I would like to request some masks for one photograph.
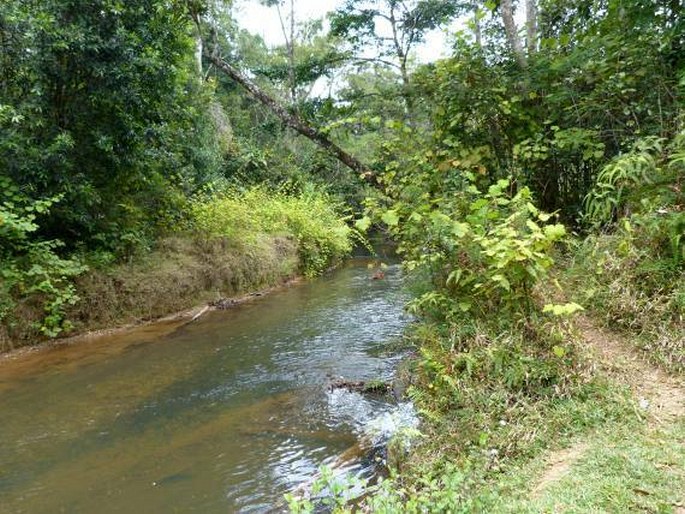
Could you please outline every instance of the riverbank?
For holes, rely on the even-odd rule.
[[[43,313],[41,306],[30,298],[18,306],[15,324],[0,333],[0,351],[6,352],[27,346],[48,343],[66,344],[95,335],[109,334],[155,320],[168,320],[188,321],[210,302],[234,297],[291,281],[301,272],[297,245],[291,240],[281,237],[264,238],[256,245],[237,247],[227,245],[226,241],[219,239],[210,240],[176,237],[160,241],[157,249],[133,262],[122,264],[106,269],[89,271],[74,282],[80,300],[66,312],[72,325],[65,338],[49,339],[35,329]]]
[[[17,261],[13,266],[34,266],[13,276],[15,281],[0,287],[0,353],[53,340],[57,337],[72,336],[98,330],[135,325],[183,311],[201,305],[280,284],[297,276],[315,276],[339,262],[351,252],[353,232],[339,213],[336,204],[323,193],[311,192],[297,196],[255,189],[244,192],[229,192],[196,202],[191,206],[186,227],[169,236],[157,239],[152,250],[136,252],[122,263],[101,262],[96,253],[60,261],[60,266],[69,261],[78,271],[72,276],[54,275],[59,270],[45,271],[39,276],[34,272],[40,265]]]
[[[568,240],[565,255],[554,254],[557,265],[529,290],[530,311],[515,316],[500,308],[489,316],[464,316],[432,291],[412,305],[424,308],[420,322],[410,328],[410,335],[419,354],[410,395],[424,421],[405,458],[396,461],[389,479],[369,488],[362,511],[382,513],[405,512],[583,512],[597,510],[612,512],[682,512],[685,493],[685,448],[681,442],[685,428],[685,377],[682,366],[685,355],[682,272],[629,233],[630,239],[611,234],[580,241]],[[340,513],[354,510],[344,504],[343,491]]]
[[[462,508],[456,512],[534,513],[543,512],[681,512],[683,507],[685,448],[682,443],[685,426],[685,381],[682,376],[668,373],[647,361],[626,337],[601,327],[601,320],[581,315],[573,325],[586,360],[592,365],[590,384],[595,384],[583,393],[539,406],[535,415],[517,419],[505,418],[499,429],[490,431],[485,445],[461,446],[461,454],[466,457],[457,467],[447,468],[446,475],[435,483],[450,484],[456,489],[449,499]],[[436,488],[431,493],[434,500],[441,495]],[[524,406],[517,411],[531,410],[529,406]],[[517,447],[519,451],[512,455],[512,447]],[[425,447],[419,460],[427,455]],[[461,440],[455,433],[452,440]]]
[[[522,369],[510,358],[498,377],[496,366],[486,370],[488,354],[495,360],[504,358],[502,341],[481,331],[482,354],[475,346],[459,351],[436,328],[423,324],[413,328],[417,346],[421,347],[422,358],[415,364],[419,382],[410,393],[422,415],[421,436],[415,438],[403,459],[395,462],[389,478],[370,488],[361,511],[379,513],[409,512],[499,513],[582,512],[598,510],[609,512],[682,512],[685,480],[683,435],[685,430],[685,376],[652,365],[629,336],[602,327],[603,321],[596,314],[578,316],[568,323],[569,332],[563,346],[577,366],[567,369],[565,386],[558,382],[550,390],[527,391],[505,380]],[[453,349],[472,369],[463,368],[447,395],[446,384],[427,380],[439,346]],[[355,511],[344,503],[346,484],[338,484],[340,513]],[[528,373],[545,365],[529,362]]]
[[[16,361],[33,354],[50,351],[57,348],[88,344],[100,346],[110,345],[116,339],[116,352],[123,351],[127,346],[126,341],[130,341],[132,345],[139,339],[146,336],[162,337],[187,324],[195,321],[213,311],[236,307],[249,302],[255,301],[269,295],[287,288],[301,284],[304,279],[302,275],[297,274],[289,278],[285,278],[277,283],[249,292],[221,298],[218,302],[212,301],[201,303],[189,308],[156,318],[148,319],[137,319],[125,324],[120,324],[113,327],[89,330],[74,335],[46,340],[38,344],[19,347],[0,353],[0,367],[5,362]],[[50,367],[45,365],[46,370]],[[12,370],[17,371],[16,367]]]

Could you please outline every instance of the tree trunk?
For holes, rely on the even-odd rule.
[[[199,79],[202,80],[203,74],[203,64],[202,60],[204,51],[204,42],[202,36],[202,32],[201,27],[200,18],[199,14],[195,11],[191,11],[190,14],[192,20],[195,26],[196,33],[195,36],[195,56],[196,66],[198,74]]]
[[[203,72],[203,65],[202,61],[203,57],[203,41],[201,35],[197,33],[196,39],[195,58],[198,75],[202,80]]]
[[[290,44],[288,48],[289,72],[289,78],[291,94],[292,104],[295,107],[297,103],[296,78],[295,73],[295,19],[294,0],[290,0]]]
[[[476,46],[478,50],[482,50],[482,31],[480,21],[480,13],[479,8],[477,3],[472,5],[473,11],[473,27],[475,39]]]
[[[527,61],[521,41],[518,34],[518,30],[514,18],[512,0],[501,0],[500,7],[502,17],[505,29],[506,36],[511,49],[522,68],[527,66]]]
[[[527,45],[528,58],[534,55],[537,49],[537,9],[536,0],[526,0],[526,23]]]
[[[360,161],[331,141],[324,133],[309,125],[297,115],[289,112],[274,99],[267,94],[256,84],[231,65],[219,57],[206,51],[205,55],[220,70],[243,87],[248,93],[268,108],[286,125],[314,142],[363,178],[368,182],[376,184],[374,175],[369,168]]]
[[[295,66],[294,48],[295,42],[295,21],[294,0],[290,0],[290,34],[286,29],[285,22],[280,7],[279,2],[275,4],[282,32],[284,37],[287,54],[288,64],[288,81],[287,88],[291,105],[295,106],[297,102],[296,93]]]
[[[402,83],[402,94],[405,105],[405,115],[411,125],[413,114],[413,98],[411,97],[409,75],[407,68],[408,49],[403,49],[398,36],[398,22],[395,16],[394,5],[391,4],[390,16],[388,20],[390,22],[392,31],[392,38],[396,56],[398,60]]]

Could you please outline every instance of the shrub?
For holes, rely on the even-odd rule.
[[[647,137],[636,142],[631,151],[618,157],[602,169],[592,190],[585,199],[585,220],[596,227],[610,231],[618,226],[621,230],[626,227],[623,217],[627,219],[634,230],[628,230],[633,246],[648,249],[650,254],[657,258],[669,261],[674,268],[681,267],[685,261],[685,132],[681,132],[669,145],[663,138]]]
[[[650,358],[674,370],[685,369],[685,340],[682,335],[685,316],[685,189],[685,132],[681,132],[670,143],[662,138],[648,137],[638,142],[631,151],[617,158],[603,169],[592,192],[587,196],[585,218],[599,233],[590,236],[579,246],[571,267],[570,277],[577,280],[577,294],[580,300],[594,308],[607,323],[633,332],[637,343]]]
[[[33,201],[25,195],[7,177],[0,177],[0,260],[0,323],[11,324],[15,309],[18,303],[32,297],[41,303],[44,314],[37,328],[44,334],[53,338],[71,325],[65,318],[65,309],[79,300],[71,279],[87,269],[76,259],[65,259],[59,256],[57,250],[63,245],[59,240],[37,241],[31,239],[31,235],[38,230],[37,216],[46,213],[52,205],[59,201],[59,197]]]
[[[382,214],[381,218],[401,241],[399,250],[406,255],[405,266],[411,271],[421,271],[430,277],[432,288],[413,302],[411,307],[414,312],[441,319],[453,320],[467,316],[486,317],[495,312],[518,319],[529,317],[533,310],[532,293],[535,284],[544,277],[553,263],[550,253],[552,245],[566,234],[561,224],[547,224],[552,216],[541,212],[533,205],[529,189],[523,186],[514,194],[509,194],[514,186],[510,180],[502,179],[491,185],[484,194],[474,185],[475,177],[467,174],[468,184],[460,191],[444,196],[438,201],[409,205],[396,202],[393,207]]]
[[[209,199],[196,201],[191,209],[194,228],[210,237],[223,237],[234,245],[254,244],[265,235],[277,235],[293,239],[298,246],[302,270],[308,276],[316,275],[351,251],[354,232],[345,222],[345,218],[336,213],[337,207],[326,194],[313,190],[308,190],[296,196],[287,194],[283,191],[274,192],[261,188],[254,188],[244,192],[230,189]]]

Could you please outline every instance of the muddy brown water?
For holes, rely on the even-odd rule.
[[[312,479],[321,464],[329,464],[355,444],[366,423],[392,407],[383,401],[364,398],[357,394],[326,390],[330,379],[342,376],[352,381],[391,376],[398,358],[389,351],[387,343],[400,334],[408,319],[402,308],[404,301],[398,267],[390,266],[383,280],[372,280],[366,259],[358,258],[324,278],[293,286],[225,311],[214,311],[192,323],[177,327],[164,323],[86,343],[64,346],[0,363],[0,513],[75,513],[270,512],[282,505],[282,494]],[[351,472],[362,468],[361,462],[348,462]]]

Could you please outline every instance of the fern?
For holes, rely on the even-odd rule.
[[[601,170],[597,177],[595,187],[585,198],[585,219],[595,225],[605,225],[616,219],[621,212],[629,211],[630,200],[643,189],[652,185],[656,175],[659,159],[663,151],[664,139],[657,137],[646,137],[636,142],[630,152],[619,156]]]

